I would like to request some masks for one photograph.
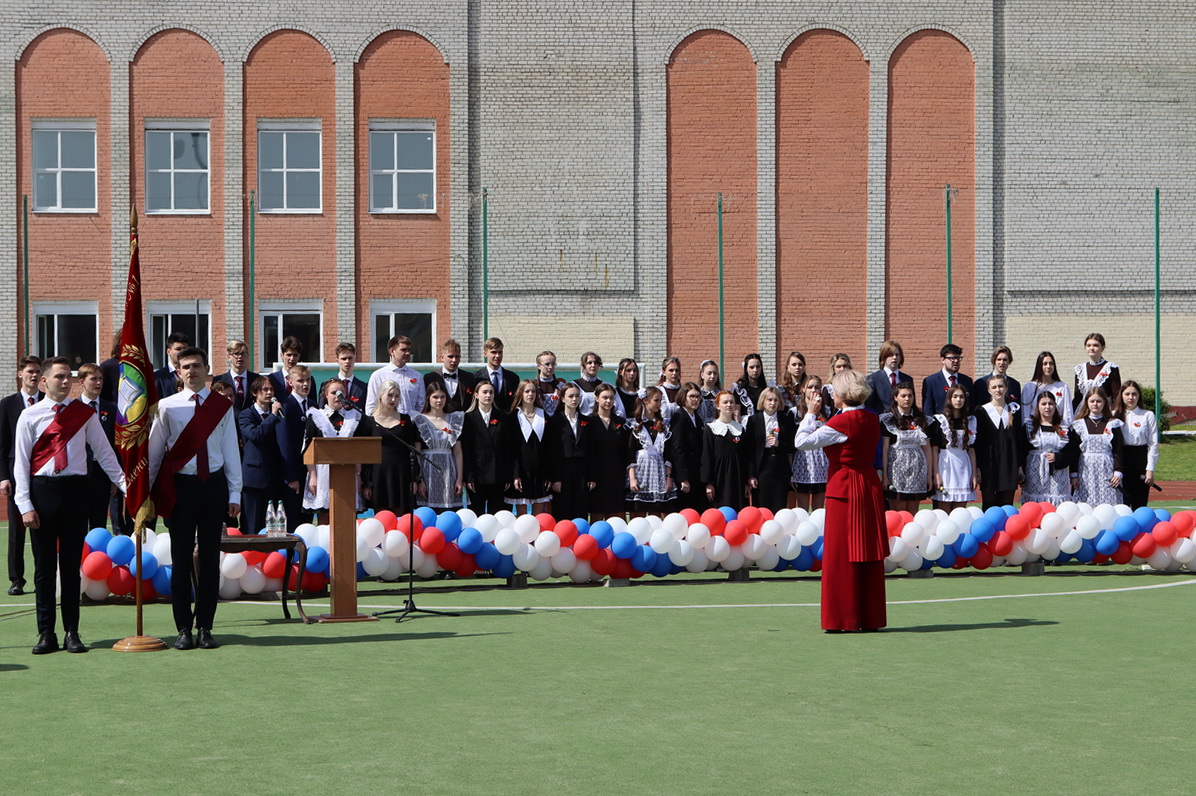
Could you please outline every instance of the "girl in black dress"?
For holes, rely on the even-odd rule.
[[[806,361],[804,355],[797,351],[792,351],[788,356],[777,386],[782,392],[786,408],[793,409],[801,401],[801,391],[806,378]]]
[[[410,417],[397,411],[401,394],[398,384],[392,380],[386,380],[380,386],[374,413],[363,421],[363,435],[380,437],[382,441],[382,459],[380,463],[363,467],[363,493],[376,511],[388,510],[400,516],[414,510],[417,483],[420,479],[420,469],[411,448],[418,441],[418,434]]]
[[[465,414],[461,440],[463,456],[463,473],[469,500],[469,508],[478,515],[495,513],[507,509],[504,493],[511,483],[511,462],[509,438],[511,428],[510,416],[494,405],[495,392],[492,383],[483,380],[476,383],[471,404]]]
[[[740,404],[739,411],[739,418],[744,419],[752,415],[756,410],[756,405],[763,390],[768,384],[764,371],[762,360],[758,353],[752,353],[745,357],[743,363],[743,373],[734,386],[735,391]]]
[[[768,387],[763,390],[757,403],[757,411],[747,420],[746,431],[749,448],[749,482],[753,489],[753,501],[756,506],[765,507],[775,512],[787,506],[791,473],[791,455],[796,429],[789,413],[784,410],[782,392],[777,387]]]
[[[717,394],[722,391],[720,371],[717,363],[712,360],[706,360],[701,363],[699,374],[699,380],[698,385],[701,397],[701,403],[697,414],[704,424],[711,422],[719,416],[716,405]]]
[[[580,414],[581,390],[578,385],[569,382],[562,391],[559,410],[549,419],[547,437],[549,442],[551,458],[553,513],[559,519],[585,518],[588,510],[588,490],[586,467],[588,453],[586,429],[592,419]]]
[[[661,390],[662,396],[661,416],[666,424],[670,421],[673,414],[679,407],[679,397],[681,390],[680,376],[681,370],[681,361],[678,357],[670,356],[663,360],[661,367],[661,371],[657,386]]]
[[[590,493],[589,508],[592,520],[615,516],[623,516],[625,512],[624,499],[625,492],[627,439],[629,434],[625,419],[615,414],[615,387],[604,383],[595,392],[596,410],[586,427],[587,437],[584,443],[588,452],[587,464]]]
[[[728,506],[738,511],[746,503],[748,492],[748,457],[744,429],[736,419],[738,404],[736,396],[729,391],[723,391],[718,394],[716,404],[720,415],[703,429],[703,447],[701,469],[701,481],[705,484],[706,497],[717,507]]]
[[[691,508],[700,512],[709,507],[704,490],[699,482],[701,465],[702,433],[705,424],[698,414],[702,399],[701,391],[695,383],[687,382],[682,385],[680,396],[680,408],[674,413],[670,423],[675,448],[674,469],[674,480],[678,485],[678,508]]]
[[[640,374],[637,362],[632,358],[622,358],[618,364],[616,380],[616,402],[614,408],[615,413],[624,418],[629,418],[633,416],[636,402],[640,395]]]
[[[1011,504],[1022,476],[1026,453],[1025,431],[1019,405],[1006,402],[1006,384],[1004,376],[992,375],[988,382],[990,401],[976,410],[976,437],[974,445],[983,509]]]
[[[513,464],[511,488],[507,491],[507,501],[512,504],[514,513],[520,514],[520,507],[524,507],[524,512],[536,514],[548,511],[550,502],[549,477],[549,456],[545,438],[547,418],[540,402],[540,394],[535,382],[525,378],[517,387],[511,410],[513,417],[510,436]]]

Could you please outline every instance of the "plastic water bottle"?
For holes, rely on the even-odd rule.
[[[276,525],[277,535],[285,535],[287,532],[287,518],[285,510],[281,502],[279,502],[276,514]]]
[[[276,503],[272,501],[268,504],[268,508],[265,517],[265,530],[267,535],[276,535],[277,516]]]

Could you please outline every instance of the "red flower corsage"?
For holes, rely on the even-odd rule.
[[[491,418],[489,425],[493,426],[497,425],[499,421],[495,418]]]
[[[411,384],[415,384],[417,383],[417,379],[413,378],[408,380]]]
[[[1064,439],[1068,438],[1068,430],[1061,427],[1057,432],[1060,437]]]
[[[1134,422],[1133,425],[1136,428],[1141,428],[1142,426],[1143,425],[1139,422]]]
[[[580,420],[579,423],[580,427],[584,427],[583,428],[587,426],[587,421],[583,420]]]

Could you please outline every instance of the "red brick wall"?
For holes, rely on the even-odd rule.
[[[111,316],[111,160],[109,64],[101,49],[89,37],[70,29],[56,29],[40,35],[26,49],[16,65],[17,171],[17,194],[29,196],[30,301],[98,300],[100,312],[99,345],[101,355],[105,355],[113,332]],[[97,213],[33,213],[31,121],[41,118],[90,118],[96,121],[97,175]],[[24,352],[31,347],[22,338],[17,351]],[[20,230],[21,206],[18,198],[17,225]],[[22,262],[19,248],[16,260],[19,274]],[[23,338],[24,326],[21,322],[19,335]]]
[[[747,48],[730,34],[706,29],[690,36],[677,47],[667,68],[668,251],[667,305],[660,306],[668,314],[668,352],[682,358],[683,378],[696,380],[701,359],[718,359],[718,322],[717,193],[723,193],[726,383],[739,375],[743,356],[757,349],[757,201],[757,131],[756,66]],[[659,317],[644,322],[659,323]]]
[[[890,62],[887,247],[887,335],[903,344],[908,371],[919,379],[941,368],[937,350],[946,342],[946,253],[944,188],[948,183],[958,190],[952,206],[953,302],[953,342],[964,349],[963,373],[987,372],[988,352],[974,351],[975,298],[975,73],[973,56],[961,42],[943,31],[927,30],[910,35],[895,51]]]
[[[244,66],[244,160],[246,192],[257,189],[257,123],[259,119],[318,119],[322,121],[322,212],[318,214],[259,214],[256,220],[256,297],[258,301],[287,298],[323,299],[323,352],[304,352],[304,360],[331,361],[336,344],[335,153],[335,69],[329,52],[316,40],[304,32],[283,30],[267,35],[253,50]],[[246,268],[248,274],[249,219],[245,224]],[[257,322],[256,308],[247,308],[246,316]]]
[[[793,349],[805,354],[809,373],[825,376],[830,355],[842,351],[850,354],[858,368],[870,363],[856,360],[866,349],[867,315],[867,195],[869,67],[857,45],[841,33],[818,29],[798,37],[777,66],[777,350],[780,361],[772,366],[776,374]],[[841,296],[841,301],[826,302],[826,296]]]
[[[450,160],[450,98],[449,69],[438,49],[420,35],[406,31],[391,31],[380,36],[366,48],[355,69],[357,201],[356,211],[359,309],[357,341],[360,359],[372,359],[369,305],[372,299],[435,298],[438,309],[436,339],[442,342],[450,336],[450,286],[449,282],[450,208],[449,180]],[[369,119],[401,119],[436,120],[436,212],[432,214],[371,214],[369,194]]]
[[[220,353],[224,347],[225,300],[224,281],[224,150],[223,65],[212,46],[197,34],[178,29],[159,32],[144,44],[131,64],[130,128],[132,195],[139,214],[139,246],[144,300],[164,300],[211,299],[211,348]],[[150,215],[145,212],[145,119],[204,119],[209,121],[210,215]],[[223,357],[215,356],[214,372],[222,371]]]

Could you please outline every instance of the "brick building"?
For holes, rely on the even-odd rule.
[[[413,334],[423,360],[449,335],[467,343],[466,358],[479,359],[483,327],[507,340],[509,359],[529,360],[545,346],[567,361],[593,347],[610,360],[628,354],[650,363],[677,353],[691,378],[700,359],[718,355],[718,248],[721,193],[727,376],[749,350],[762,352],[770,375],[790,349],[803,350],[816,373],[840,349],[871,370],[882,339],[903,341],[910,373],[931,373],[947,333],[946,185],[951,185],[951,338],[966,349],[968,372],[987,372],[987,351],[1003,341],[1015,350],[1014,374],[1023,379],[1044,347],[1068,365],[1081,360],[1084,333],[1101,330],[1124,373],[1153,384],[1153,188],[1162,189],[1163,385],[1173,403],[1196,403],[1196,378],[1186,366],[1184,339],[1193,302],[1187,261],[1196,236],[1193,196],[1196,9],[1169,3],[1007,2],[716,2],[424,0],[325,3],[57,1],[0,8],[0,201],[0,309],[0,362],[29,350],[102,359],[122,319],[129,207],[138,208],[148,331],[156,348],[171,329],[186,330],[217,351],[227,337],[253,338],[256,367],[265,367],[281,334],[295,330],[310,343],[305,359],[328,361],[338,340],[356,340],[363,360],[378,359],[395,330]]]

